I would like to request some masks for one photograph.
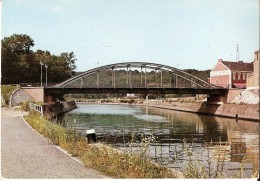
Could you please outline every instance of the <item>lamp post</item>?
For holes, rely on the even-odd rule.
[[[48,67],[49,66],[45,65],[46,71],[46,88],[47,86],[47,71]]]
[[[40,60],[41,70],[41,79],[40,77],[41,83],[41,88],[42,86],[42,68],[43,64]]]

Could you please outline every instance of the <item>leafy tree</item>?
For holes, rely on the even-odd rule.
[[[7,37],[2,40],[2,59],[1,63],[2,67],[2,82],[3,84],[8,83],[15,83],[27,81],[30,76],[29,77],[28,73],[30,66],[31,65],[29,65],[33,58],[33,53],[31,49],[34,45],[34,41],[28,36],[23,34],[19,35],[20,34],[14,34],[13,36]]]
[[[60,82],[65,80],[69,78],[75,74],[75,70],[76,68],[75,64],[76,60],[75,56],[73,52],[67,53],[66,52],[62,53],[58,56],[57,55],[53,55],[48,51],[38,50],[34,52],[30,49],[34,46],[34,42],[28,35],[20,34],[14,34],[13,36],[7,37],[2,40],[2,59],[1,63],[2,67],[2,84],[23,83],[39,83],[41,74],[41,63],[48,66],[48,82]],[[46,73],[45,68],[43,65],[43,83]]]
[[[7,37],[2,40],[2,46],[8,49],[12,52],[18,54],[23,54],[32,53],[31,47],[35,46],[34,45],[34,41],[27,35],[23,34],[14,34],[13,36]]]

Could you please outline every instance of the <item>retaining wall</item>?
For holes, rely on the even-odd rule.
[[[22,89],[19,89],[15,90],[12,94],[10,98],[10,106],[15,106],[22,102],[31,101],[33,101],[33,98],[23,90]]]
[[[198,113],[200,114],[204,114],[220,116],[235,118],[246,119],[255,120],[259,120],[259,104],[254,105],[230,104],[213,104],[205,102],[201,103],[195,103],[175,102],[170,103],[159,101],[161,102],[151,101],[150,102],[149,100],[144,102],[144,106],[145,105],[153,107],[163,108],[181,111]]]
[[[49,118],[52,118],[61,114],[63,114],[76,108],[77,108],[76,102],[74,101],[70,101],[68,102],[59,102],[51,103],[43,105],[44,115]]]

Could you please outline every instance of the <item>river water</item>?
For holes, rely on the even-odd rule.
[[[204,168],[213,177],[219,169],[226,177],[233,176],[239,177],[241,174],[245,177],[251,177],[255,172],[259,170],[259,123],[246,120],[240,120],[187,113],[171,110],[141,106],[120,105],[84,104],[80,103],[78,108],[70,112],[59,118],[59,122],[66,127],[74,129],[78,132],[83,133],[88,129],[95,129],[98,142],[101,142],[112,145],[120,149],[130,151],[136,151],[145,150],[147,155],[153,160],[161,164],[179,171],[184,172],[192,165],[199,169]]]

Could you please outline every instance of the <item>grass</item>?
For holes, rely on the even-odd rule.
[[[1,85],[1,94],[4,100],[6,105],[8,105],[10,100],[10,97],[15,89],[17,88],[17,86],[5,85]]]
[[[35,113],[31,112],[29,115],[25,116],[26,121],[36,130],[50,140],[53,144],[58,145],[62,148],[66,150],[73,156],[78,156],[83,162],[87,166],[103,172],[112,177],[119,178],[176,178],[176,174],[169,169],[161,166],[154,163],[146,157],[143,157],[143,154],[134,154],[127,152],[123,152],[113,148],[104,145],[98,144],[88,144],[85,138],[80,135],[76,134],[76,132],[65,128],[40,117],[40,116]]]
[[[104,145],[91,145],[90,151],[83,153],[82,159],[87,166],[97,169],[108,174],[117,178],[173,178],[177,177],[173,175],[170,170],[164,167],[157,165],[153,163],[148,159],[146,159],[137,154],[135,155],[130,154],[127,152],[123,152]]]

